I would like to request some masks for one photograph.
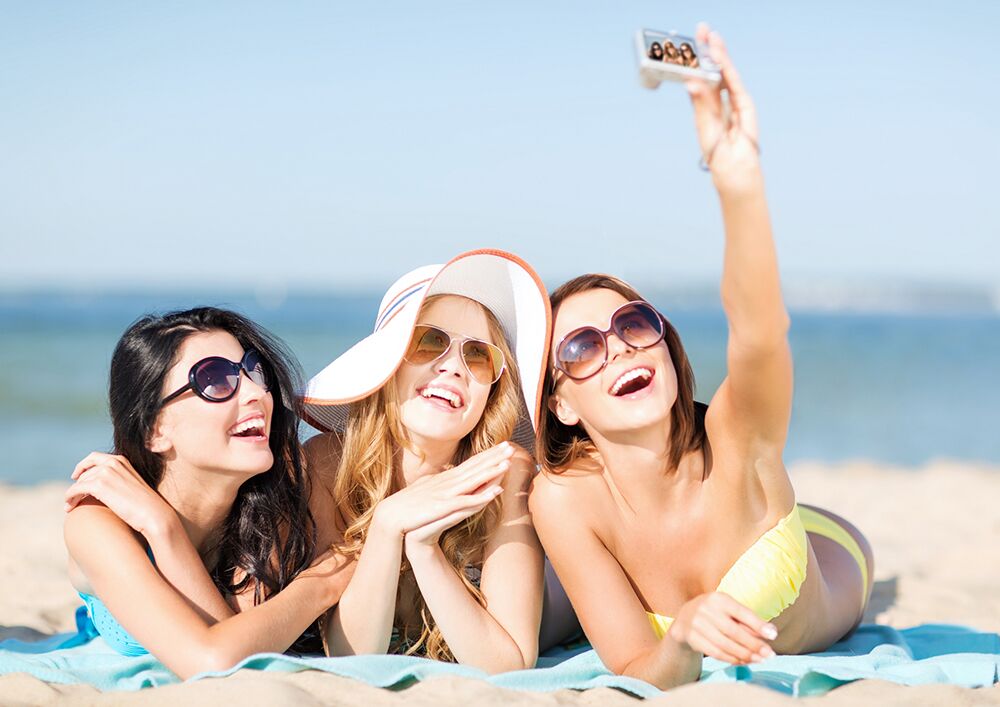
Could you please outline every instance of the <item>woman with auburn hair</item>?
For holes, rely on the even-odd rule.
[[[92,453],[77,465],[66,498],[65,540],[69,553],[69,575],[85,604],[86,618],[111,647],[124,655],[152,654],[182,679],[204,671],[224,670],[255,653],[310,649],[309,628],[339,597],[348,578],[339,557],[328,551],[316,558],[315,524],[308,504],[310,487],[297,435],[298,415],[284,404],[294,402],[297,366],[279,341],[242,316],[226,310],[206,307],[139,319],[120,338],[112,358],[108,385],[115,454]]]
[[[871,591],[872,559],[868,544],[858,530],[832,513],[798,504],[782,459],[792,404],[792,362],[787,336],[789,320],[783,303],[758,154],[756,113],[718,34],[701,25],[697,33],[723,71],[721,87],[694,80],[688,83],[700,145],[720,198],[725,232],[722,302],[729,323],[728,374],[707,407],[694,401],[694,377],[676,330],[639,293],[622,281],[606,275],[583,275],[553,292],[553,347],[545,381],[545,413],[538,425],[537,455],[545,472],[536,478],[529,501],[537,531],[590,640],[609,669],[665,688],[699,678],[704,654],[736,665],[759,661],[776,654],[822,650],[850,632],[860,622]],[[723,89],[727,90],[731,111],[724,106]]]
[[[442,266],[421,267],[398,280],[384,296],[373,332],[312,379],[304,399],[308,420],[327,432],[306,442],[308,459],[330,490],[330,509],[343,529],[340,551],[356,563],[354,575],[338,606],[331,613],[325,633],[330,655],[397,652],[474,665],[490,672],[529,668],[536,662],[543,597],[543,556],[527,510],[527,490],[536,468],[529,454],[508,440],[519,439],[531,446],[530,416],[535,414],[547,340],[548,308],[546,293],[532,269],[513,256],[499,251],[472,251]]]

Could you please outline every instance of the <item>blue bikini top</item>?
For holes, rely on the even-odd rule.
[[[112,648],[117,652],[126,656],[137,656],[149,654],[147,650],[135,640],[113,616],[101,599],[94,595],[77,592],[85,604],[86,616],[93,628],[105,641]],[[147,554],[155,567],[155,562],[151,550],[147,548]],[[78,624],[83,617],[79,614],[85,609],[81,606],[78,615]]]

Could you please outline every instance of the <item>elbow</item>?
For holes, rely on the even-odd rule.
[[[508,653],[497,656],[486,664],[476,666],[492,676],[503,673],[530,669],[534,668],[537,661],[537,647],[531,650],[516,647]]]
[[[186,680],[195,675],[203,673],[218,673],[228,671],[234,667],[247,656],[222,647],[214,646],[207,646],[196,652],[197,658],[176,673],[182,680]]]

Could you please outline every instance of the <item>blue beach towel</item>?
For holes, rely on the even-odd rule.
[[[901,630],[875,625],[863,625],[855,634],[822,653],[797,656],[779,656],[752,666],[731,666],[712,659],[704,659],[702,682],[748,682],[797,696],[817,695],[854,680],[873,678],[906,685],[942,683],[971,688],[996,684],[1000,662],[1000,636],[951,625],[927,625]],[[613,687],[641,697],[652,697],[663,693],[643,681],[610,674],[586,643],[573,648],[556,649],[540,659],[538,668],[490,676],[475,668],[405,656],[363,656],[332,658],[300,658],[277,654],[261,654],[249,657],[230,670],[196,676],[191,680],[229,675],[239,669],[291,672],[319,670],[362,681],[375,686],[400,689],[431,676],[452,675],[481,679],[499,687],[535,691]],[[178,679],[152,656],[124,657],[114,652],[99,638],[92,637],[85,624],[79,632],[54,636],[37,643],[10,640],[0,642],[0,674],[22,672],[51,683],[86,683],[102,690],[131,690],[178,683]]]

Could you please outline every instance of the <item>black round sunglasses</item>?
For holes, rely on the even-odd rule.
[[[247,351],[238,363],[219,356],[208,357],[197,362],[190,368],[187,384],[165,397],[161,402],[161,407],[189,390],[193,390],[196,395],[209,402],[224,402],[232,398],[239,390],[242,371],[252,381],[266,391],[270,388],[262,359],[256,350],[251,349]]]

